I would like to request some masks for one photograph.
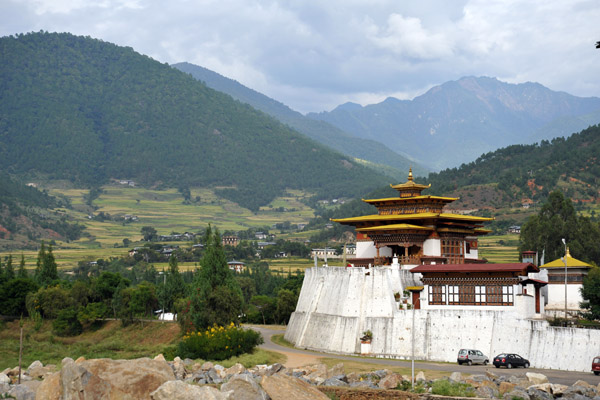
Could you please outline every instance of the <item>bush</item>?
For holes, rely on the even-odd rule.
[[[440,379],[433,382],[431,393],[437,395],[457,397],[476,397],[472,387],[468,384],[457,382],[452,382],[445,380]]]
[[[59,336],[75,336],[80,334],[83,330],[82,326],[78,319],[78,311],[72,307],[59,311],[57,318],[53,322],[53,333]]]
[[[182,358],[186,358],[210,360],[224,360],[245,353],[249,353],[257,346],[263,343],[262,336],[258,332],[251,330],[246,330],[231,323],[229,326],[225,327],[216,325],[203,331],[191,332],[183,336],[182,341],[178,344],[177,355]]]

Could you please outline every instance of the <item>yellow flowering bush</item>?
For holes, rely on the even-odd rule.
[[[177,351],[177,355],[184,358],[211,360],[222,360],[245,353],[251,352],[257,346],[263,343],[262,336],[257,332],[250,329],[247,330],[237,326],[233,322],[227,326],[219,326],[215,325],[202,331],[189,332],[184,335],[178,345]]]

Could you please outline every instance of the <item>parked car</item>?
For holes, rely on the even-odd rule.
[[[600,356],[597,356],[593,359],[592,364],[592,372],[596,375],[600,375]]]
[[[530,365],[529,360],[526,359],[517,354],[511,353],[503,353],[494,357],[493,363],[496,368],[499,368],[500,366],[504,366],[508,368],[518,367],[521,366],[528,369]]]
[[[458,354],[457,361],[460,366],[464,363],[469,365],[474,364],[480,364],[487,365],[490,359],[480,351],[473,349],[461,349]]]

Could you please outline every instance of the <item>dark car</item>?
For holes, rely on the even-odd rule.
[[[592,372],[596,375],[600,375],[600,356],[596,356],[593,360],[592,365]]]
[[[493,364],[497,369],[501,366],[504,366],[508,368],[519,367],[529,368],[530,364],[528,360],[522,357],[517,354],[511,353],[503,353],[494,357]]]

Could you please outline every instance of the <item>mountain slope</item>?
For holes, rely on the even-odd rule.
[[[69,179],[84,185],[97,186],[111,178],[132,179],[142,184],[172,187],[206,186],[225,187],[218,193],[254,211],[287,188],[307,189],[322,197],[353,196],[384,184],[389,180],[365,167],[308,139],[264,114],[204,85],[190,76],[126,48],[97,40],[72,35],[41,32],[0,38],[0,51],[2,55],[0,93],[0,169],[17,175],[56,179]]]
[[[463,194],[477,186],[492,185],[498,197],[496,207],[513,205],[520,206],[524,198],[539,201],[545,199],[550,192],[559,189],[575,202],[584,203],[600,201],[600,163],[598,155],[600,154],[600,125],[595,125],[565,139],[561,137],[531,145],[515,145],[500,149],[483,155],[473,162],[463,165],[459,168],[448,169],[440,172],[430,174],[426,181],[432,185],[432,193],[448,195],[463,190]],[[470,198],[461,195],[463,204]],[[474,207],[487,205],[473,202]]]
[[[411,101],[401,101],[390,97],[381,103],[363,107],[355,104],[345,104],[328,113],[308,114],[312,118],[325,121],[357,136],[380,141],[396,151],[412,156],[424,164],[438,169],[455,166],[473,160],[481,154],[503,147],[518,143],[531,143],[537,140],[550,139],[559,135],[568,135],[583,128],[580,120],[572,120],[568,123],[566,117],[576,117],[600,112],[600,98],[579,98],[563,92],[554,92],[537,83],[509,84],[487,77],[466,77],[456,81],[451,81],[435,87]],[[562,123],[555,125],[561,130],[547,129],[560,118]],[[596,115],[592,118],[592,123],[600,122]],[[546,128],[546,134],[539,129]]]
[[[230,95],[234,98],[268,114],[291,127],[315,140],[347,155],[373,163],[386,165],[399,170],[402,178],[411,165],[415,175],[425,176],[428,171],[417,163],[406,158],[391,150],[381,143],[374,140],[355,137],[323,121],[313,120],[262,94],[246,87],[235,81],[202,67],[184,62],[175,64],[173,67],[190,74],[195,78],[203,82],[208,86],[214,89]]]

